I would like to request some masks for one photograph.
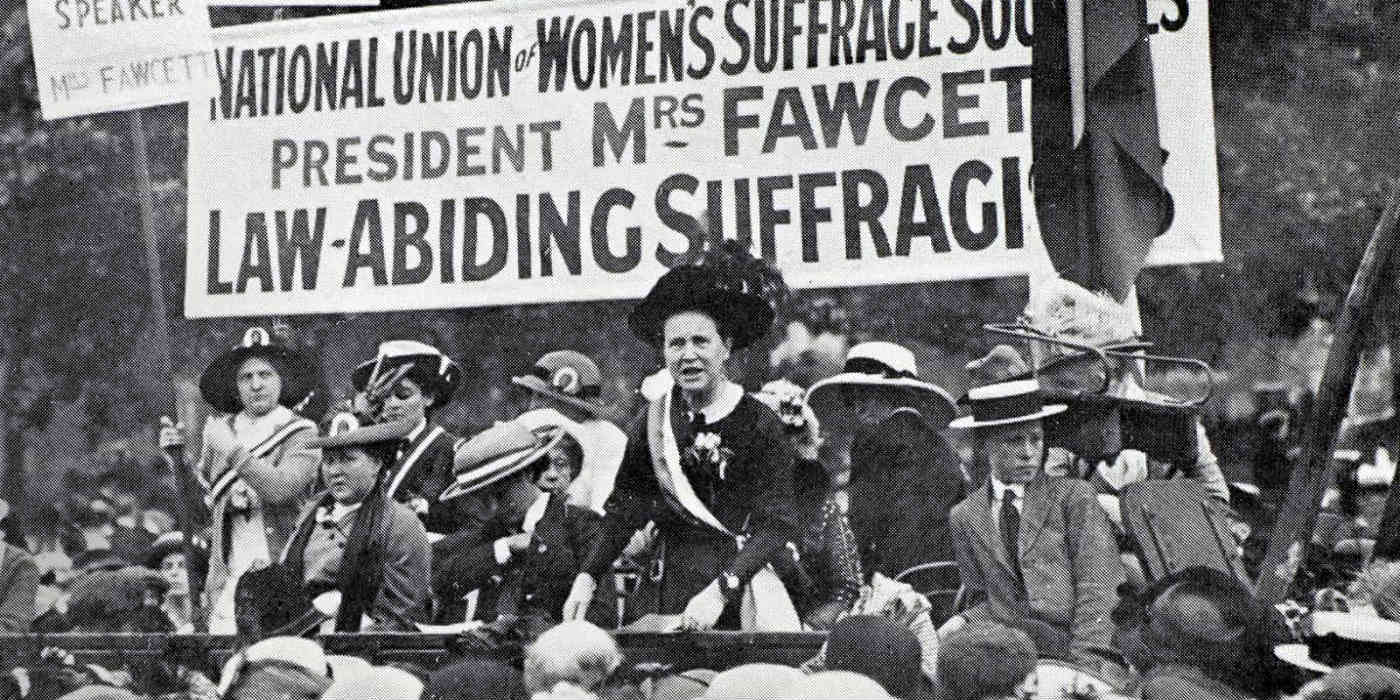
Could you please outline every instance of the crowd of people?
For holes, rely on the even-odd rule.
[[[30,699],[160,696],[203,698],[638,697],[940,698],[962,700],[1137,696],[1156,699],[1400,697],[1400,571],[1376,544],[1393,467],[1355,458],[1342,472],[1289,604],[1273,606],[1256,599],[1252,586],[1299,415],[1297,398],[1260,417],[1256,481],[1227,480],[1193,401],[1148,390],[1147,348],[1127,310],[1108,297],[1059,279],[1036,288],[1014,333],[1026,342],[1002,345],[967,366],[972,388],[960,399],[921,377],[912,351],[896,343],[872,340],[850,347],[841,371],[804,388],[782,379],[749,393],[728,377],[730,357],[769,333],[774,274],[738,247],[724,246],[667,272],[628,317],[633,334],[656,349],[664,367],[642,384],[639,415],[625,429],[603,418],[602,374],[596,361],[573,349],[548,352],[513,382],[531,397],[525,413],[469,437],[457,437],[433,419],[459,385],[464,368],[433,346],[407,339],[388,339],[348,377],[356,397],[318,422],[297,413],[313,386],[314,369],[291,347],[256,327],[206,369],[199,388],[215,413],[184,465],[202,498],[185,506],[201,525],[188,536],[132,500],[116,474],[71,515],[70,555],[61,563],[8,544],[0,555],[0,628],[10,632],[205,632],[236,635],[236,652],[217,674],[206,659],[159,658],[117,669],[79,663],[58,647],[14,663],[5,692]],[[826,631],[822,650],[798,668],[765,664],[641,673],[624,658],[608,629]],[[474,632],[509,629],[519,643],[502,654],[472,653],[444,667],[383,666],[325,652],[315,632]],[[1372,428],[1347,437],[1338,458],[1379,452],[1386,431]],[[174,461],[188,440],[183,426],[165,422],[159,439]]]

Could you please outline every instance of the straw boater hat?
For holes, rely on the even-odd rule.
[[[1152,343],[1139,337],[1130,311],[1104,293],[1091,291],[1075,283],[1059,278],[1055,278],[1032,289],[1029,300],[1021,315],[1021,323],[1049,336],[1099,348],[1106,351],[1131,352],[1151,347]],[[1037,361],[1036,371],[1040,372],[1086,354],[1082,351],[1049,342],[1036,342],[1031,345]]]
[[[599,367],[593,360],[581,353],[571,350],[559,350],[544,355],[537,361],[528,375],[512,377],[512,382],[533,392],[571,405],[596,418],[602,407],[601,401],[602,379]]]
[[[815,383],[808,391],[807,401],[819,415],[829,415],[833,401],[838,399],[842,387],[855,387],[884,390],[902,396],[906,401],[902,404],[918,411],[931,424],[940,428],[946,425],[957,413],[955,402],[947,391],[936,385],[919,379],[914,354],[905,347],[890,342],[872,341],[856,345],[848,351],[842,373]]]
[[[309,448],[327,449],[370,446],[399,442],[405,439],[417,425],[413,421],[403,420],[374,424],[362,427],[357,417],[353,413],[343,412],[334,416],[327,427],[325,434],[309,440],[307,444]]]
[[[243,409],[237,386],[236,373],[243,362],[253,356],[270,360],[278,372],[281,382],[280,404],[289,407],[296,406],[309,395],[313,387],[314,372],[303,356],[287,346],[276,343],[266,329],[255,327],[247,330],[238,346],[216,358],[203,373],[199,383],[202,396],[214,408],[224,413],[237,413]]]
[[[460,383],[462,371],[456,363],[435,347],[421,342],[409,340],[392,340],[380,344],[376,358],[360,363],[351,374],[352,385],[358,391],[363,391],[376,371],[380,377],[390,373],[404,365],[412,365],[406,375],[426,393],[432,394],[438,407],[450,401]]]
[[[469,494],[517,474],[555,446],[566,434],[562,428],[555,426],[545,426],[532,430],[517,420],[497,424],[471,438],[458,449],[454,461],[455,481],[444,490],[438,499],[443,501]]]
[[[1281,644],[1274,647],[1274,653],[1281,660],[1304,669],[1320,673],[1330,673],[1334,667],[1355,663],[1374,663],[1394,668],[1400,667],[1400,622],[1363,614],[1319,611],[1313,613],[1304,619],[1304,635],[1306,643]]]
[[[948,427],[955,429],[971,429],[1039,420],[1062,413],[1068,409],[1064,404],[1043,404],[1039,383],[1032,375],[1029,367],[1018,351],[1008,345],[998,345],[986,356],[968,363],[966,368],[979,385],[970,390],[961,402],[971,408],[972,414],[952,421]]]
[[[664,274],[631,313],[628,320],[630,329],[641,339],[656,347],[662,344],[665,321],[673,315],[686,311],[701,311],[711,316],[719,327],[721,334],[732,339],[735,351],[746,347],[769,331],[774,319],[774,310],[763,296],[762,283],[755,271],[762,263],[751,258],[743,248],[727,245],[708,252],[702,262],[677,266]]]

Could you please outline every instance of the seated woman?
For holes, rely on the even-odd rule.
[[[193,608],[194,602],[189,584],[191,579],[202,583],[207,575],[207,549],[197,536],[193,544],[194,562],[187,561],[184,546],[183,532],[168,532],[156,539],[146,562],[146,567],[159,572],[169,586],[161,607],[178,633],[190,633],[194,631]],[[192,577],[188,568],[194,568]]]
[[[443,492],[442,500],[473,496],[474,509],[486,517],[482,527],[474,531],[462,530],[439,542],[434,565],[438,591],[445,601],[459,600],[472,589],[478,590],[475,617],[487,621],[503,615],[536,615],[556,623],[581,561],[599,535],[600,516],[587,508],[568,504],[568,488],[581,471],[585,453],[578,442],[558,427],[547,426],[532,430],[519,420],[499,424],[477,435],[459,449],[456,459],[457,480]],[[615,624],[607,595],[599,595],[587,618],[610,628]]]
[[[341,413],[332,420],[328,435],[311,440],[312,447],[324,450],[320,479],[328,489],[316,497],[309,509],[304,512],[281,560],[297,575],[311,596],[337,590],[342,596],[335,622],[336,632],[377,631],[414,631],[416,622],[423,620],[429,595],[431,548],[424,527],[410,507],[384,496],[384,482],[388,467],[393,464],[397,448],[415,426],[410,422],[383,423],[361,428],[355,416]]]
[[[569,503],[569,489],[581,472],[585,457],[583,447],[566,432],[556,445],[529,466],[532,483],[543,493],[527,513],[523,524],[530,541],[521,562],[521,598],[519,608],[523,614],[536,614],[557,622],[580,563],[598,536],[601,517],[592,510]],[[590,622],[605,628],[614,627],[612,596],[596,596],[587,617]]]

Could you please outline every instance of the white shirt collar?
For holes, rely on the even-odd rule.
[[[344,520],[356,512],[362,505],[362,503],[358,503],[346,505],[335,501],[329,509],[324,506],[317,509],[316,518],[318,523],[332,522],[338,525],[344,522]]]
[[[405,438],[405,441],[410,443],[416,440],[424,431],[427,427],[428,423],[426,418],[423,418],[417,425]]]
[[[526,512],[522,527],[523,532],[533,533],[537,524],[542,518],[550,502],[551,494],[547,492],[544,492],[539,495]]]
[[[710,424],[723,419],[732,413],[744,396],[743,387],[726,379],[716,392],[715,396],[711,403],[698,411],[704,417],[705,423]]]
[[[1023,500],[1025,484],[1006,484],[1002,482],[993,475],[991,479],[993,490],[993,500],[999,503],[1003,500],[1006,492],[1010,491],[1016,496],[1016,503],[1019,508],[1019,502]]]

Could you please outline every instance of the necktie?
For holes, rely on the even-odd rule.
[[[1018,538],[1019,534],[1020,514],[1015,504],[1017,497],[1014,491],[1007,489],[1003,494],[999,517],[1002,539],[1010,562],[1019,581],[1022,575],[1019,560]]]

